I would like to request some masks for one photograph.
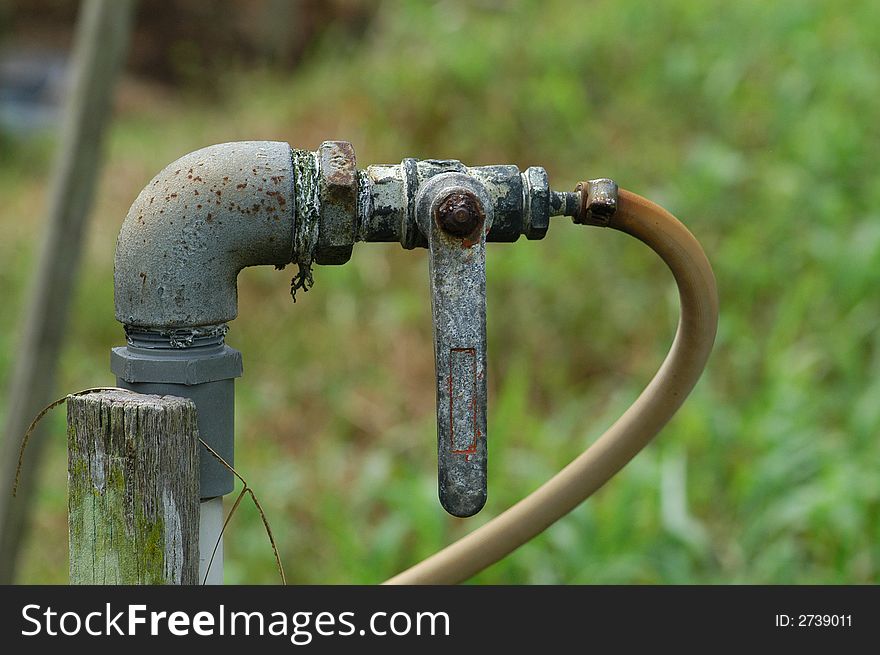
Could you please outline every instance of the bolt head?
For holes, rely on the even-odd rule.
[[[470,235],[476,231],[483,223],[485,215],[479,199],[471,191],[453,191],[436,206],[435,217],[439,226],[446,232],[454,236],[463,237]]]

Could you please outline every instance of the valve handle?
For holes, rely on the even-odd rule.
[[[485,504],[487,495],[487,473],[486,291],[485,258],[486,234],[491,226],[492,207],[481,184],[468,176],[457,173],[445,173],[432,177],[424,186],[417,201],[418,222],[428,241],[437,391],[438,484],[440,502],[446,511],[458,518],[475,515]]]

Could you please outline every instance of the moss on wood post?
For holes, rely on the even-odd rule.
[[[199,446],[196,408],[191,400],[177,397],[140,394],[120,390],[100,392],[69,397],[67,402],[68,448],[70,584],[198,584],[199,476]]]

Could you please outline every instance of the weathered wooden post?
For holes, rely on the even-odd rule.
[[[199,442],[196,407],[192,400],[178,397],[140,394],[119,389],[69,397],[67,403],[68,449],[70,583],[78,584],[198,584],[199,535]]]

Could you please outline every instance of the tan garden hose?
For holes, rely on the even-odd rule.
[[[677,332],[671,349],[656,375],[628,410],[587,450],[537,490],[486,524],[418,564],[388,580],[385,584],[455,584],[466,580],[529,541],[589,497],[633,458],[663,427],[679,408],[698,380],[713,346],[718,321],[718,300],[714,275],[702,248],[687,228],[663,208],[631,192],[620,190],[617,209],[607,226],[636,237],[655,251],[671,269],[679,289],[681,310]]]

